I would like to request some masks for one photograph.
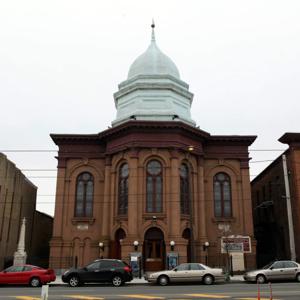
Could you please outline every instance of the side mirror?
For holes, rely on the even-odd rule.
[[[176,273],[178,271],[176,267],[174,270]]]
[[[268,269],[273,270],[275,268],[272,266]]]

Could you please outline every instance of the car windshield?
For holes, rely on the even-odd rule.
[[[271,267],[273,265],[274,261],[271,262],[263,267],[261,268],[263,269],[267,269]]]

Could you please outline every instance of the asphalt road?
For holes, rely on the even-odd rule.
[[[67,300],[76,299],[80,300],[125,299],[172,299],[177,300],[200,299],[205,300],[214,299],[257,300],[257,285],[246,283],[230,283],[226,284],[218,284],[210,286],[196,285],[171,285],[163,287],[149,284],[127,285],[118,288],[107,285],[86,285],[81,287],[73,288],[65,286],[49,286],[49,300]],[[0,289],[0,300],[11,300],[15,299],[24,300],[41,300],[41,288],[19,287],[14,287],[2,286]],[[300,300],[300,283],[272,283],[273,300],[293,300]],[[261,300],[270,300],[269,284],[261,285],[260,292]]]

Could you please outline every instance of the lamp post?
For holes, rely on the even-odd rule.
[[[175,241],[171,240],[170,243],[171,251],[174,251]]]
[[[139,242],[136,240],[133,242],[134,248],[134,250],[137,251],[138,249]]]
[[[210,245],[208,241],[206,241],[203,245],[203,251],[205,251],[205,264],[208,265],[208,249]]]
[[[103,255],[101,255],[101,252],[104,252],[104,243],[103,242],[99,242],[99,247],[100,249],[99,254],[100,258],[103,258]]]

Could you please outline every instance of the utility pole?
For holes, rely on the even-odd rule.
[[[288,220],[289,236],[290,248],[291,260],[296,261],[295,244],[294,232],[292,214],[291,201],[290,194],[289,181],[287,169],[286,156],[284,155],[282,155],[283,169],[284,175],[284,179],[286,195],[287,213]]]

